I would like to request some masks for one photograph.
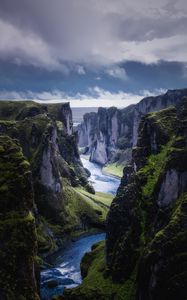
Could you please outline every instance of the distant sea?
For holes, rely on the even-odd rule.
[[[83,119],[83,115],[90,112],[96,112],[98,111],[98,107],[80,107],[76,108],[70,108],[72,109],[73,119],[74,126],[76,126],[80,123],[81,123]]]

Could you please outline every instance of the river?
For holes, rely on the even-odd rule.
[[[82,258],[86,252],[90,251],[93,244],[97,242],[105,239],[105,233],[100,233],[80,238],[76,241],[69,244],[62,252],[58,254],[57,258],[55,259],[54,266],[41,272],[41,300],[51,300],[53,295],[62,295],[64,288],[66,287],[70,288],[78,285],[81,283],[80,264]],[[85,168],[87,168],[91,172],[90,181],[93,185],[96,191],[107,193],[115,195],[115,194],[120,182],[120,180],[114,177],[107,175],[102,174],[102,170],[100,166],[89,161],[83,156],[80,157]],[[49,287],[49,283],[54,284],[58,283],[57,287]]]
[[[93,185],[95,190],[99,192],[107,193],[115,195],[120,183],[120,179],[113,176],[103,174],[101,166],[90,161],[82,155],[81,156],[81,160],[85,168],[87,168],[91,173],[91,175],[89,179],[92,184]]]

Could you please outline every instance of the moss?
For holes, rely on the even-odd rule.
[[[41,226],[37,227],[37,238],[39,253],[40,255],[44,254],[48,254],[48,255],[53,253],[58,250],[58,248],[55,242],[55,238],[51,235],[48,233],[44,231],[44,227]]]
[[[80,191],[67,186],[64,188],[65,198],[65,203],[66,213],[65,218],[66,220],[64,226],[63,225],[64,230],[72,230],[73,228],[78,230],[82,230],[82,229],[86,230],[92,227],[103,227],[106,218],[106,214],[108,210],[108,208],[104,207],[101,206],[101,203],[97,204],[86,195],[90,194],[92,198],[93,195],[85,192],[85,194],[80,193]]]
[[[13,300],[20,299],[40,300],[37,294],[37,290],[34,269],[36,263],[34,258],[36,255],[37,247],[36,236],[35,219],[31,211],[33,208],[33,194],[30,173],[30,166],[28,162],[26,162],[20,147],[17,142],[6,136],[0,136],[1,153],[0,158],[0,163],[1,167],[0,172],[0,182],[1,198],[0,205],[1,209],[0,222],[0,239],[1,243],[0,256],[0,263],[1,267],[0,278],[0,298]]]
[[[147,178],[147,182],[143,187],[142,192],[143,190],[143,196],[148,197],[150,197],[153,193],[154,189],[162,170],[163,170],[166,164],[169,154],[171,151],[171,147],[174,141],[175,137],[173,136],[171,140],[164,146],[162,147],[161,151],[157,154],[155,155],[153,154],[149,156],[147,162],[145,166],[139,170],[138,174],[140,175],[144,174]]]
[[[113,196],[109,194],[101,192],[96,192],[94,195],[89,193],[90,192],[85,191],[84,189],[80,187],[77,187],[73,189],[75,189],[75,190],[88,198],[92,200],[97,204],[101,206],[105,206],[109,208],[112,202],[113,198]]]
[[[154,299],[176,299],[180,294],[180,299],[185,299],[186,295],[187,273],[186,275],[187,259],[187,240],[186,223],[187,213],[186,209],[187,201],[187,194],[183,193],[177,200],[172,210],[172,213],[168,224],[156,233],[151,241],[146,246],[142,255],[140,273],[141,275],[139,284],[143,292],[143,296],[147,293],[147,289],[151,278],[154,276],[154,278],[156,285],[152,287],[150,297]]]
[[[107,269],[105,261],[105,242],[101,242],[94,246],[92,252],[86,255],[81,264],[82,270],[86,270],[86,275],[87,275],[84,279],[82,284],[78,287],[72,290],[67,290],[64,297],[61,299],[73,299],[94,300],[98,299],[107,300],[132,300],[136,298],[134,294],[136,281],[134,275],[128,280],[124,283],[114,283],[111,277],[107,275]]]
[[[56,123],[58,130],[63,131],[64,129],[64,124],[60,121],[56,121]]]
[[[1,101],[0,106],[0,119],[10,121],[18,119],[23,119],[30,116],[33,116],[40,113],[45,110],[45,108],[39,104],[35,103],[37,102],[29,101]]]
[[[165,109],[162,109],[161,111],[150,113],[147,115],[147,119],[156,124],[156,126],[160,128],[160,129],[158,130],[163,131],[169,136],[171,136],[175,131],[178,127],[178,121],[176,115],[176,108],[174,107],[169,107]]]

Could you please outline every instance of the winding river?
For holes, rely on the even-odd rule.
[[[95,190],[99,192],[108,193],[114,195],[115,195],[120,183],[120,179],[113,176],[103,174],[101,166],[97,164],[91,162],[86,158],[82,155],[81,158],[81,160],[85,168],[87,168],[91,173],[91,175],[89,179],[92,184],[93,185]]]
[[[80,271],[80,263],[82,258],[86,252],[90,251],[93,244],[97,242],[105,239],[105,233],[100,233],[80,238],[76,241],[71,243],[59,254],[55,260],[53,267],[46,269],[41,272],[41,300],[51,300],[54,295],[62,295],[64,288],[66,287],[70,288],[78,285],[82,282]],[[120,182],[120,179],[107,175],[104,175],[100,166],[89,161],[83,156],[80,157],[85,168],[86,168],[91,172],[90,181],[93,185],[96,191],[107,193],[115,195]]]

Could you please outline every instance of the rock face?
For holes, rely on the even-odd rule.
[[[85,277],[82,284],[73,290],[67,290],[61,299],[81,299],[86,300],[97,299],[150,300],[178,299],[185,300],[187,296],[187,177],[187,98],[183,98],[176,106],[165,109],[155,113],[151,113],[143,117],[139,125],[137,147],[133,149],[131,164],[125,167],[123,177],[115,199],[112,204],[108,215],[106,243],[106,247],[104,251],[101,246],[95,249],[82,260],[82,270]]]
[[[78,126],[79,144],[80,147],[85,147],[86,152],[90,154],[90,160],[98,163],[103,165],[110,161],[118,160],[121,156],[120,149],[129,149],[132,144],[132,126],[133,106],[131,106],[126,109],[122,110],[118,110],[115,106],[108,109],[103,108],[99,108],[97,113],[89,113],[84,115],[84,119],[83,123]],[[116,149],[117,147],[120,153],[116,154]],[[123,150],[123,156],[125,156],[125,152]],[[128,156],[128,150],[126,155]]]
[[[79,144],[80,147],[85,147],[85,151],[90,154],[90,160],[103,165],[109,162],[123,162],[124,165],[131,160],[131,148],[137,144],[138,129],[141,117],[150,112],[155,112],[178,103],[183,96],[187,96],[187,89],[182,90],[169,90],[166,94],[155,97],[148,97],[141,100],[137,105],[133,105],[121,110],[114,107],[108,108],[110,109],[99,108],[97,113],[89,113],[85,115],[82,123],[78,126]]]
[[[0,207],[0,263],[1,267],[0,278],[0,299],[10,299],[14,300],[19,299],[24,299],[39,300],[37,289],[38,268],[36,263],[37,247],[37,240],[34,213],[34,199],[33,190],[30,167],[29,163],[24,157],[19,144],[7,136],[0,136],[0,192],[1,196]]]
[[[43,257],[57,250],[63,245],[68,237],[70,238],[72,233],[87,230],[95,224],[99,224],[101,218],[90,204],[81,195],[76,193],[74,187],[83,187],[88,190],[92,190],[87,181],[88,173],[84,168],[80,160],[77,144],[77,134],[73,132],[72,125],[72,114],[69,104],[42,105],[32,102],[26,102],[1,101],[0,106],[0,134],[5,135],[18,140],[21,146],[23,153],[30,163],[33,178],[34,198],[37,209],[35,213],[37,226],[37,235],[39,246],[39,251]]]
[[[135,299],[176,299],[180,294],[180,299],[185,299],[187,295],[185,287],[187,281],[186,265],[187,261],[186,252],[187,233],[186,229],[187,212],[186,208],[187,192],[187,117],[187,99],[185,99],[175,108],[171,108],[155,113],[150,114],[143,118],[140,125],[137,146],[133,151],[133,164],[129,175],[128,170],[124,169],[124,176],[116,198],[113,203],[108,217],[107,238],[107,263],[113,280],[127,280],[136,274],[137,286],[136,295]]]

